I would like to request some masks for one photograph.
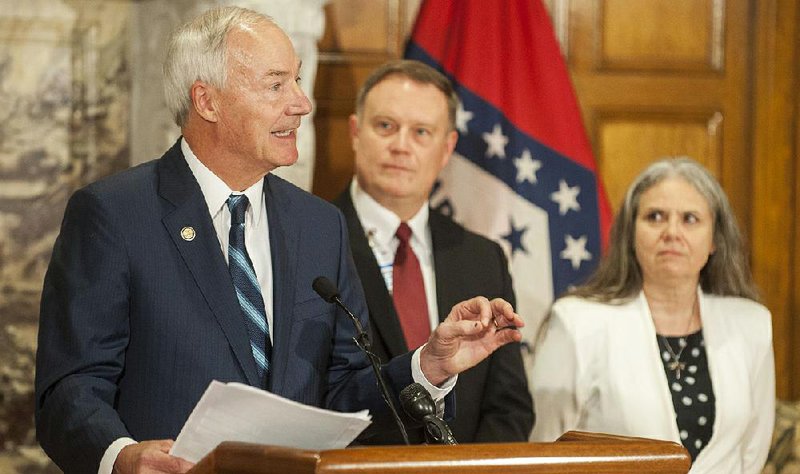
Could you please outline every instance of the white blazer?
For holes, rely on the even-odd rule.
[[[640,293],[639,297],[621,305],[598,303],[575,297],[564,297],[553,304],[548,329],[535,354],[532,383],[537,418],[532,435],[533,440],[552,441],[570,429],[667,440],[680,443],[675,413],[657,342],[655,329],[644,294]],[[707,295],[698,290],[703,331],[710,374],[716,402],[712,438],[693,463],[690,473],[759,473],[766,461],[774,424],[775,382],[772,340],[771,315],[765,307],[748,299]]]

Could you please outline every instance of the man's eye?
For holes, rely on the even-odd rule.
[[[420,128],[416,130],[416,134],[419,136],[426,136],[430,135],[430,131],[426,129],[422,128]]]
[[[276,91],[280,90],[281,86],[281,83],[275,83],[270,86],[270,90],[272,91]]]

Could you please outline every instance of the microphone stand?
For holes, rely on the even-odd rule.
[[[346,313],[354,324],[357,334],[353,339],[355,343],[367,356],[370,362],[378,384],[382,397],[389,408],[401,433],[405,444],[410,445],[407,433],[403,423],[389,394],[389,390],[381,373],[380,368],[380,362],[377,356],[371,352],[371,343],[369,336],[363,328],[359,320],[344,304],[341,300],[338,294],[326,295],[320,293],[321,298],[334,303]],[[319,280],[318,278],[315,283]]]

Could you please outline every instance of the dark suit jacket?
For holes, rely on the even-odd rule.
[[[213,379],[259,385],[246,327],[203,194],[176,143],[162,158],[133,168],[79,190],[70,198],[44,283],[41,307],[36,379],[36,410],[37,436],[44,450],[65,472],[94,473],[104,452],[115,439],[128,436],[138,440],[175,438],[199,398]],[[343,300],[366,325],[368,319],[363,293],[350,253],[345,222],[335,207],[270,174],[264,180],[274,281],[273,353],[267,390],[305,404],[346,411],[369,408],[377,426],[393,423],[379,394],[367,359],[353,344],[354,326],[344,313],[321,299],[310,287],[315,277],[325,275],[339,287]],[[412,381],[409,353],[389,363],[384,370],[395,394]],[[197,237],[184,241],[181,229],[192,226]]]
[[[456,400],[455,419],[449,424],[458,442],[490,442],[527,441],[534,422],[533,405],[524,371],[519,344],[510,344],[503,347],[475,367],[459,375],[455,390]],[[515,305],[515,298],[505,256],[499,245],[464,228],[438,212],[430,210],[429,224],[432,237],[439,320],[444,320],[454,305],[464,300],[480,295],[490,298],[501,297]],[[349,190],[345,190],[334,202],[343,212],[349,229],[351,250],[367,297],[374,352],[384,361],[408,351],[393,303],[352,202]],[[388,432],[364,442],[380,444],[401,443],[400,438]],[[413,430],[408,435],[418,441],[422,438],[422,430]]]

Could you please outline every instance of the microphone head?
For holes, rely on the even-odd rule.
[[[405,412],[413,419],[418,422],[423,422],[426,416],[435,415],[436,409],[433,399],[429,392],[419,383],[412,383],[399,392],[399,400]]]
[[[318,276],[312,283],[312,287],[317,294],[323,299],[332,304],[339,295],[338,289],[329,279],[324,276]]]

